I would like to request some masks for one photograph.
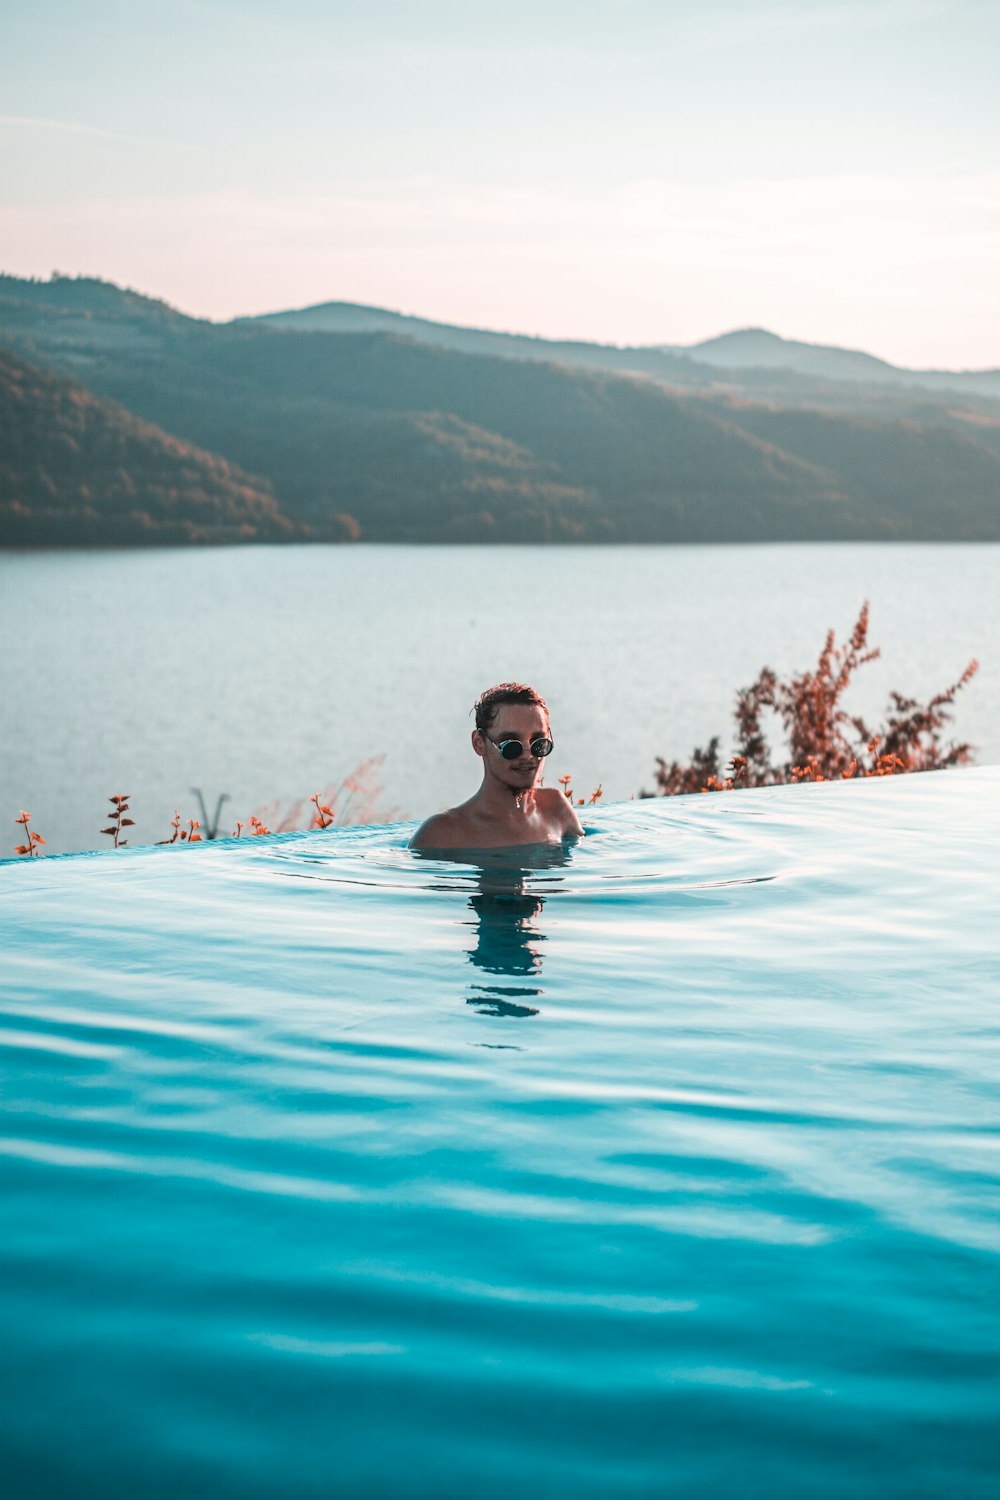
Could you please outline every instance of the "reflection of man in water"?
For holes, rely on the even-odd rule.
[[[498,888],[495,880],[483,879],[481,893],[470,897],[469,906],[476,916],[477,944],[469,953],[469,961],[483,973],[485,982],[474,983],[467,1003],[485,1013],[498,1016],[523,1017],[537,1014],[537,1006],[530,1003],[543,995],[536,981],[543,965],[539,945],[545,938],[533,921],[543,910],[543,897],[527,893],[519,873],[510,877],[508,890]],[[521,982],[511,985],[511,978]]]
[[[529,888],[529,876],[544,880],[544,870],[564,867],[569,860],[564,844],[535,849],[511,864],[511,856],[499,853],[477,871],[478,892],[469,897],[469,906],[475,915],[477,942],[468,955],[471,964],[483,974],[483,980],[473,984],[467,1003],[484,1013],[508,1017],[525,1017],[537,1014],[537,1006],[531,1002],[543,996],[538,982],[542,967],[542,944],[547,940],[536,920],[542,912],[545,899],[537,885]],[[559,877],[549,883],[556,890]]]
[[[426,819],[411,840],[411,847],[424,850],[451,849],[473,850],[536,844],[557,844],[565,837],[584,833],[578,818],[567,798],[557,789],[537,786],[544,759],[553,748],[546,702],[533,688],[517,683],[503,683],[484,692],[475,704],[476,727],[471,736],[473,749],[483,762],[483,778],[479,789],[467,802]]]

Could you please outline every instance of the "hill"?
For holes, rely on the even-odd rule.
[[[763,329],[742,329],[690,346],[684,351],[693,358],[717,368],[793,369],[803,373],[829,378],[866,382],[899,379],[910,373],[897,369],[887,362],[862,352],[834,347],[813,345],[784,339]]]
[[[861,524],[830,476],[702,410],[688,407],[652,382],[455,353],[382,335],[272,334],[256,328],[203,326],[174,334],[165,350],[88,351],[87,383],[188,442],[217,452],[272,483],[283,510],[318,538],[342,535],[338,516],[350,514],[366,540],[555,540],[684,541],[851,534]]]
[[[964,392],[970,395],[1000,397],[1000,370],[968,371],[915,370],[896,366],[861,351],[784,339],[763,329],[743,329],[687,347],[663,346],[665,352],[686,355],[700,364],[727,371],[786,371],[824,381],[837,381],[865,385],[892,385],[942,392]]]
[[[43,308],[48,316],[54,311],[68,316],[81,315],[90,321],[178,327],[200,321],[178,311],[163,301],[97,278],[63,276],[55,272],[51,278],[23,278],[0,273],[0,297],[22,304],[26,310]]]
[[[385,333],[458,352],[498,358],[556,363],[613,373],[640,374],[677,387],[699,389],[716,385],[716,376],[708,366],[700,367],[686,353],[655,347],[615,346],[582,341],[556,341],[533,336],[461,327],[358,304],[331,302],[310,307],[237,320],[241,323],[286,332]]]
[[[933,407],[924,422],[888,422],[854,417],[848,422],[830,413],[738,403],[711,402],[711,410],[726,415],[744,431],[790,455],[796,455],[833,472],[861,514],[878,518],[878,537],[901,540],[998,540],[1000,533],[1000,410],[991,421],[943,421]]]
[[[882,401],[892,386],[898,399],[906,399],[913,389],[1000,399],[1000,371],[922,371],[898,367],[865,352],[784,339],[763,329],[742,329],[693,345],[618,346],[575,341],[561,341],[450,325],[359,304],[331,302],[239,320],[278,330],[321,332],[385,332],[462,352],[517,359],[530,359],[621,373],[641,374],[680,389],[711,390],[720,388],[758,396],[781,394],[787,399],[807,400],[822,405],[839,400],[830,385],[881,387]]]
[[[250,480],[228,462],[182,442],[141,421],[111,401],[99,399],[75,383],[39,369],[0,348],[0,545],[50,545],[224,542],[292,539],[297,530],[280,512],[266,485]]]
[[[213,325],[101,283],[56,284],[56,305],[46,303],[48,283],[18,283],[11,277],[0,283],[0,331],[22,354],[67,374],[190,446],[217,454],[268,484],[281,514],[313,539],[524,541],[676,541],[1000,538],[1000,409],[995,402],[906,393],[905,418],[855,394],[865,414],[829,407],[747,401],[727,378],[685,392],[653,378],[543,359],[458,351],[440,339],[399,337],[393,317],[378,331],[277,330],[270,319]],[[335,303],[331,321],[347,325],[372,311]],[[843,381],[826,384],[857,393],[879,389]],[[515,337],[465,332],[487,340]]]

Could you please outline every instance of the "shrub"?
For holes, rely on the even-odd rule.
[[[695,749],[688,763],[657,758],[655,773],[656,790],[642,796],[714,791],[801,781],[821,781],[939,769],[968,763],[973,749],[968,743],[943,743],[956,695],[978,671],[978,662],[972,659],[956,682],[923,704],[898,692],[890,692],[884,724],[873,730],[861,716],[849,713],[841,702],[855,671],[881,654],[868,644],[869,605],[865,601],[848,641],[838,648],[831,628],[814,668],[784,680],[766,666],[752,683],[738,692],[734,711],[736,752],[724,771],[719,758],[720,737],[715,735],[704,748]],[[778,720],[787,742],[787,758],[777,763],[764,728],[766,714]]]

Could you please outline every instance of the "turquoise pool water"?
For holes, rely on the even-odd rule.
[[[401,825],[204,846],[58,858],[0,866],[2,1137],[0,1144],[0,1440],[5,1497],[511,1496],[994,1497],[1000,1439],[1000,941],[1000,770],[975,770],[865,783],[802,787],[588,809],[589,837],[560,857],[525,850],[476,866],[410,855]]]

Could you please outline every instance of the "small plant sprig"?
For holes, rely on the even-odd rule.
[[[179,810],[175,810],[174,816],[171,822],[172,836],[161,841],[157,841],[159,845],[170,845],[179,841],[197,842],[202,840],[199,821],[189,819],[187,829],[182,828]]]
[[[159,845],[169,845],[174,843],[184,836],[181,831],[181,822],[179,810],[175,809],[174,816],[171,822],[172,833],[170,837],[161,841],[157,841]]]
[[[573,804],[580,806],[596,804],[601,798],[603,794],[603,785],[599,784],[591,794],[589,798],[575,798],[572,786],[572,775],[568,773],[558,779],[560,785],[566,798]]]
[[[250,837],[268,836],[272,831],[257,815],[253,814],[249,817]],[[245,825],[242,820],[238,820],[231,836],[235,839],[241,839]]]
[[[15,845],[16,855],[24,857],[38,857],[38,845],[45,845],[46,841],[41,835],[29,829],[31,815],[22,809],[19,816],[14,822],[23,827],[27,843]]]
[[[109,799],[112,805],[112,811],[110,815],[112,821],[110,826],[101,830],[102,835],[113,836],[115,849],[127,845],[127,840],[122,837],[122,832],[125,827],[134,826],[134,820],[124,815],[129,811],[128,794],[113,794]]]
[[[310,826],[323,829],[333,826],[334,818],[333,805],[320,802],[321,793],[317,792],[310,799],[316,808],[316,813]]]

